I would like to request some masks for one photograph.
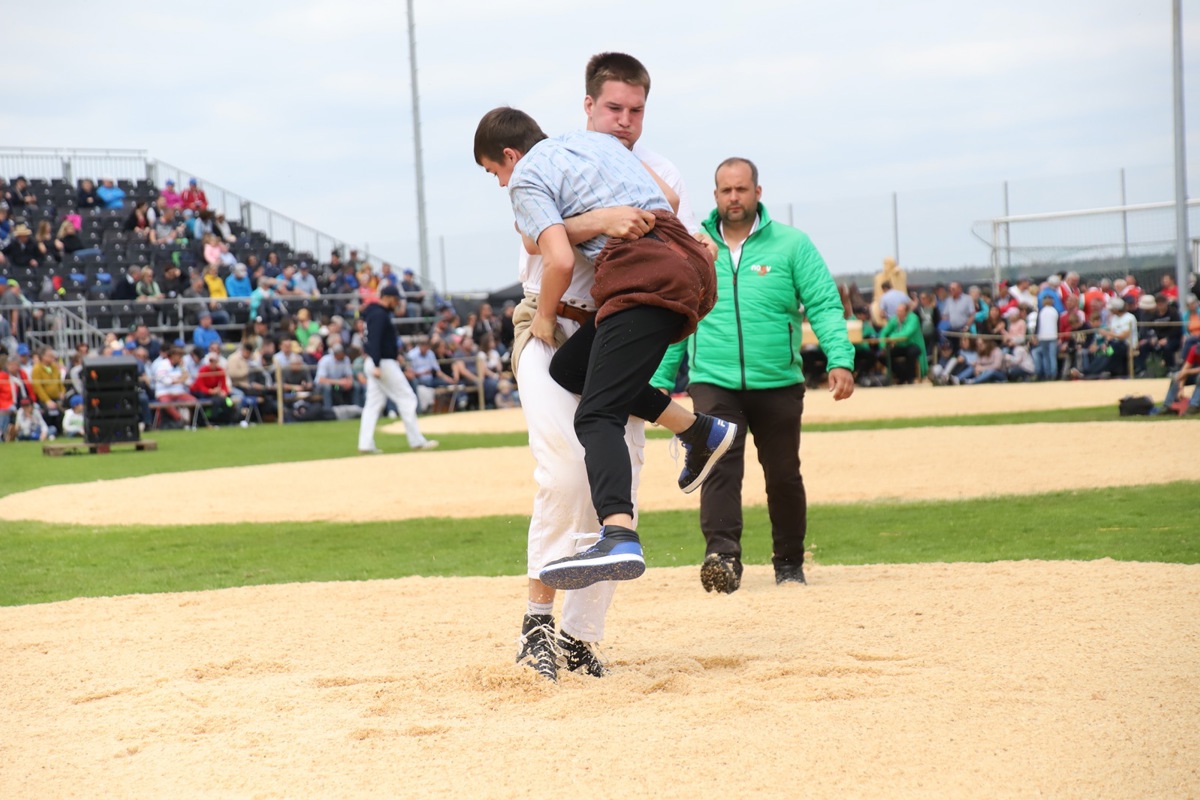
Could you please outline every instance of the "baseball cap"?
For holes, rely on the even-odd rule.
[[[391,297],[400,298],[400,293],[397,287],[389,283],[380,290],[380,297]]]
[[[165,183],[166,186],[174,186],[176,182],[172,179],[167,179]]]
[[[30,349],[28,345],[24,343],[19,343],[17,349],[18,355],[30,355],[31,353]]]
[[[194,177],[189,179],[189,185],[197,185],[197,181]]]

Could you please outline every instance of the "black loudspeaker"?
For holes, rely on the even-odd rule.
[[[90,444],[103,444],[123,442],[135,442],[140,440],[138,382],[138,363],[133,357],[93,357],[83,360],[85,441]]]

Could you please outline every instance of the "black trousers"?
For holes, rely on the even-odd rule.
[[[673,338],[678,334],[686,319],[680,314],[658,307],[638,306],[608,316],[598,327],[593,320],[586,323],[558,349],[551,362],[550,373],[553,379],[567,390],[582,395],[574,420],[575,431],[585,451],[585,462],[594,506],[601,521],[609,515],[620,513],[632,514],[632,472],[624,433],[628,418],[635,416],[651,422],[656,421],[670,403],[670,398],[648,384]]]
[[[689,388],[696,412],[708,414],[739,424],[738,432],[729,450],[715,466],[701,489],[700,525],[706,541],[706,554],[741,555],[741,538],[743,530],[742,501],[746,432],[752,433],[764,473],[773,546],[773,562],[776,566],[803,563],[807,518],[807,499],[800,468],[799,452],[801,419],[805,387],[801,384],[783,388],[739,391],[693,382]]]

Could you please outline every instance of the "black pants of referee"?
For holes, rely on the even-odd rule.
[[[585,323],[555,353],[550,366],[551,377],[564,388],[582,396],[574,420],[576,434],[585,451],[585,462],[594,506],[601,521],[611,514],[633,514],[631,463],[625,437],[625,427],[631,415],[652,422],[660,416],[670,403],[670,398],[650,386],[650,381],[672,340],[680,331],[685,321],[682,315],[659,307],[638,306],[609,315],[598,327],[593,319]]]
[[[700,525],[706,541],[706,553],[742,557],[741,539],[743,530],[742,495],[747,430],[752,434],[764,473],[773,546],[773,562],[775,566],[803,564],[807,517],[807,499],[800,468],[799,450],[801,418],[805,388],[804,384],[772,389],[738,391],[701,383],[692,383],[689,388],[695,411],[736,423],[739,427],[734,442],[701,487]]]

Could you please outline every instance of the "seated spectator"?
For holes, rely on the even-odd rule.
[[[166,207],[173,210],[182,209],[184,205],[181,195],[176,191],[174,179],[168,179],[165,184],[159,195],[166,201]]]
[[[250,318],[263,317],[266,321],[278,320],[281,315],[282,307],[275,294],[273,278],[264,277],[259,279],[258,287],[251,293],[249,307]]]
[[[140,238],[154,243],[154,228],[148,216],[149,204],[144,200],[138,200],[124,222],[124,230],[135,234]]]
[[[7,203],[9,207],[15,210],[27,207],[38,207],[37,197],[29,187],[24,176],[18,176],[10,187],[5,190],[2,200]]]
[[[209,311],[205,310],[200,313],[198,326],[193,330],[193,344],[203,352],[207,352],[214,343],[219,347],[222,341],[220,332],[213,328],[212,316]]]
[[[185,238],[183,227],[176,219],[175,208],[167,207],[156,219],[153,230],[154,234],[153,238],[156,243],[172,243],[181,238]]]
[[[11,244],[13,236],[14,224],[11,218],[8,205],[0,200],[0,251],[2,251]],[[0,266],[5,263],[4,255],[0,255]]]
[[[496,408],[515,408],[520,407],[520,399],[519,394],[511,380],[507,378],[503,378],[498,381],[497,393],[495,399],[495,404]]]
[[[921,331],[919,315],[910,313],[909,302],[899,303],[896,309],[896,316],[888,321],[879,332],[881,343],[891,351],[892,369],[894,382],[900,384],[910,384],[928,372],[927,356],[924,350],[924,338]]]
[[[19,441],[40,441],[53,440],[57,433],[56,429],[47,424],[37,404],[32,402],[28,399],[22,399],[14,422],[15,426],[15,439]]]
[[[391,263],[384,261],[381,265],[381,269],[378,278],[378,288],[382,288],[387,285],[393,285],[400,289],[400,277],[394,272]]]
[[[208,410],[210,420],[216,424],[229,424],[235,420],[238,412],[231,398],[232,388],[225,370],[220,364],[220,356],[216,353],[205,353],[190,386],[190,393],[198,399],[211,400]]]
[[[318,361],[314,383],[321,394],[323,406],[327,409],[332,409],[336,405],[346,405],[353,404],[354,394],[354,379],[352,362],[347,357],[342,344],[336,344]]]
[[[297,296],[298,292],[295,289],[294,279],[296,272],[295,265],[289,264],[284,266],[280,274],[275,280],[274,288],[276,293],[282,297],[290,297]]]
[[[295,318],[296,328],[294,336],[302,347],[306,347],[311,337],[318,335],[321,327],[319,323],[311,319],[311,315],[308,308],[300,308],[296,313]]]
[[[359,270],[356,276],[358,286],[357,291],[359,295],[361,304],[366,305],[379,302],[378,282],[371,270],[369,266],[364,264]],[[402,293],[400,302],[404,303],[404,297]],[[401,313],[398,308],[397,314]]]
[[[263,265],[263,276],[273,278],[278,278],[282,273],[282,267],[280,264],[278,255],[273,250],[267,254],[266,262]]]
[[[85,214],[91,211],[100,209],[104,207],[104,203],[98,195],[94,182],[90,179],[84,178],[80,182],[76,200],[76,206],[79,213]]]
[[[305,363],[302,354],[298,352],[299,344],[293,341],[284,340],[281,344],[281,349],[278,358],[284,359],[280,377],[284,392],[306,395],[312,391],[312,385],[311,374],[308,367]]]
[[[160,284],[161,290],[165,298],[172,299],[186,296],[190,285],[189,281],[183,276],[181,268],[170,261],[164,269],[164,277]]]
[[[314,335],[309,337],[307,343],[300,348],[302,357],[306,365],[315,369],[315,368],[325,353],[323,339],[319,336]]]
[[[203,237],[204,246],[203,251],[205,263],[210,266],[215,265],[219,266],[226,265],[231,267],[236,263],[236,259],[229,251],[228,246],[212,233],[205,233]]]
[[[963,377],[962,382],[969,384],[976,384],[992,382],[1007,382],[1007,376],[1003,351],[997,346],[994,340],[980,338],[977,343],[977,359],[970,375]]]
[[[39,256],[40,254],[36,244],[32,239],[32,231],[25,223],[18,223],[13,230],[13,239],[3,251],[4,256],[9,264],[19,267],[36,267],[40,265]]]
[[[423,308],[426,298],[426,294],[416,280],[413,269],[404,269],[400,287],[407,301],[406,317],[419,317],[423,315]]]
[[[1128,361],[1129,347],[1138,341],[1137,320],[1127,309],[1125,303],[1120,297],[1113,297],[1108,302],[1109,318],[1105,324],[1094,333],[1096,338],[1089,350],[1094,356],[1083,369],[1073,368],[1071,372],[1072,378],[1103,378],[1128,374]]]
[[[1155,355],[1161,359],[1167,371],[1171,371],[1175,367],[1178,356],[1181,351],[1183,332],[1177,307],[1173,306],[1165,294],[1152,296],[1147,294],[1143,298],[1152,298],[1153,306],[1144,315],[1145,326],[1139,326],[1139,331],[1144,327],[1146,332],[1139,346],[1141,350],[1140,358],[1144,369],[1145,359],[1151,355]]]
[[[207,210],[208,206],[207,197],[203,190],[199,188],[197,180],[194,177],[189,179],[188,188],[182,193],[181,200],[183,207],[197,213]]]
[[[1150,410],[1152,415],[1167,413],[1172,411],[1182,389],[1186,386],[1194,386],[1193,390],[1185,410],[1186,414],[1200,414],[1200,387],[1197,387],[1197,378],[1200,374],[1200,345],[1193,345],[1185,357],[1184,362],[1179,370],[1170,374],[1167,393],[1162,405]]]
[[[294,293],[299,296],[312,297],[320,296],[317,282],[311,273],[310,265],[305,261],[301,261],[298,265],[298,271],[292,278],[292,282]]]
[[[101,249],[97,247],[86,247],[79,236],[76,227],[71,219],[64,219],[58,228],[55,249],[63,256],[71,254],[82,256],[97,255],[101,253]]]
[[[237,241],[237,237],[233,234],[231,226],[227,221],[223,211],[215,211],[213,214],[213,233],[223,242],[227,244],[232,244]]]
[[[142,269],[140,279],[135,285],[136,296],[139,301],[158,301],[164,298],[161,288],[155,279],[154,271],[152,267],[147,266]]]
[[[194,403],[196,398],[189,393],[189,375],[183,364],[184,352],[179,346],[172,346],[165,354],[151,364],[155,397],[159,402],[176,403]],[[164,409],[164,414],[179,424],[183,419],[177,408],[169,406]]]
[[[218,264],[210,263],[204,267],[203,276],[208,295],[211,299],[225,299],[229,296],[227,291],[225,282],[220,278]]]
[[[253,289],[247,265],[239,262],[235,264],[224,282],[228,297],[250,297]]]
[[[85,419],[84,414],[84,402],[81,395],[76,394],[69,397],[69,407],[63,416],[62,425],[63,436],[83,438],[84,434]]]
[[[38,224],[34,239],[34,243],[39,255],[39,261],[43,264],[48,264],[52,261],[62,261],[62,251],[60,245],[53,237],[49,220],[42,219]]]
[[[95,193],[100,202],[103,209],[122,209],[124,206],[125,194],[124,190],[115,185],[112,178],[104,178]]]
[[[1012,348],[1010,352],[1003,357],[1008,381],[1013,382],[1023,382],[1035,378],[1035,366],[1030,351],[1026,345],[1022,344]]]
[[[358,281],[353,268],[351,264],[344,264],[340,272],[333,277],[331,287],[332,294],[356,294],[359,288]]]
[[[484,403],[486,408],[494,408],[494,401],[497,390],[499,376],[488,369],[486,365],[478,358],[479,352],[470,336],[464,336],[460,341],[459,348],[453,353],[452,374],[456,383],[477,389],[482,386],[484,394]],[[467,406],[477,405],[477,392],[469,392],[463,399]]]
[[[450,375],[443,371],[428,339],[424,339],[407,352],[406,358],[418,384],[433,388],[452,385],[455,381]]]

